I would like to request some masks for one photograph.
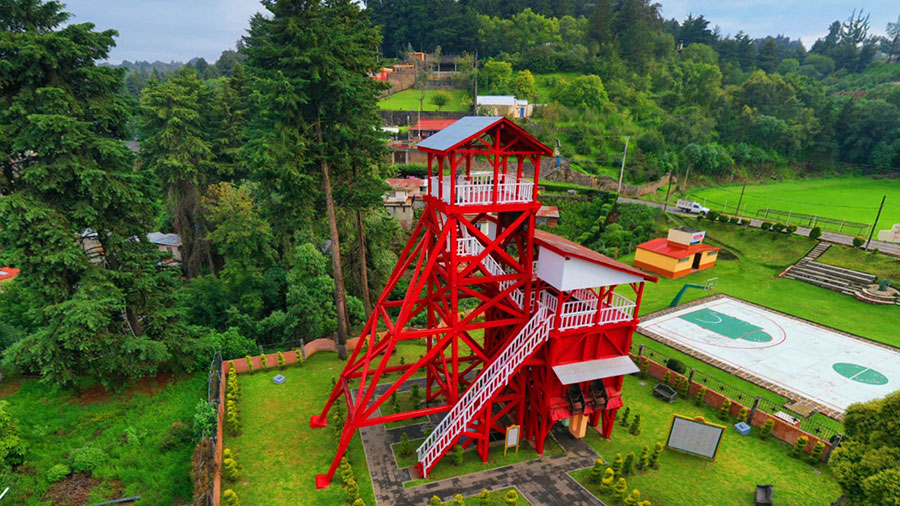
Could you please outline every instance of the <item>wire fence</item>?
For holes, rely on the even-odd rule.
[[[802,430],[828,441],[833,441],[835,437],[842,434],[838,427],[839,423],[835,421],[833,426],[817,421],[815,415],[804,416],[788,408],[784,399],[773,394],[767,395],[763,392],[751,393],[727,383],[696,369],[687,369],[684,374],[700,385],[717,392],[739,403],[749,406],[756,404],[756,409],[760,410],[774,416],[785,417],[792,417],[798,421],[796,425]],[[672,369],[673,363],[669,360],[678,360],[669,355],[644,345],[637,346],[633,345],[630,350],[633,354],[648,358],[674,372],[679,372]]]
[[[221,383],[222,359],[221,353],[216,353],[211,361],[208,373],[208,382],[207,401],[216,414],[211,427],[203,431],[198,448],[198,453],[194,471],[195,489],[195,504],[200,504],[206,506],[215,506],[214,479],[216,467],[216,451],[218,440],[218,418]]]
[[[756,217],[765,220],[776,220],[788,225],[792,223],[810,228],[819,226],[820,228],[853,235],[866,235],[870,228],[869,224],[861,223],[809,214],[767,208],[756,210]]]

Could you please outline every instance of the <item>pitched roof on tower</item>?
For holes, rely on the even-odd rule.
[[[538,140],[521,127],[505,117],[485,116],[466,116],[440,131],[417,144],[417,148],[426,152],[443,153],[447,152],[483,133],[487,130],[501,124],[530,145],[530,148],[547,156],[552,155],[553,151]]]
[[[595,251],[559,236],[536,228],[534,238],[535,244],[546,248],[560,255],[575,257],[585,261],[637,276],[642,278],[648,281],[657,282],[658,278],[645,272],[601,254]]]

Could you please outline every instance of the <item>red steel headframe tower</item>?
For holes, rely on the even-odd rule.
[[[425,208],[365,326],[361,336],[321,414],[311,417],[311,427],[325,427],[330,406],[343,396],[348,412],[336,456],[326,474],[317,476],[317,487],[327,487],[356,428],[439,413],[445,416],[418,450],[418,468],[423,477],[455,444],[474,448],[487,462],[491,432],[505,432],[505,420],[518,425],[540,454],[554,422],[570,418],[570,432],[582,438],[587,424],[602,425],[602,433],[609,438],[620,399],[623,375],[638,370],[628,357],[644,282],[656,278],[560,237],[535,229],[540,160],[553,152],[513,122],[503,117],[465,117],[418,144],[418,149],[428,154],[428,189]],[[425,406],[411,411],[382,416],[379,408],[418,371],[426,372]],[[388,365],[403,340],[424,340],[424,355],[412,364]],[[424,311],[426,329],[408,328],[411,319]],[[403,299],[389,300],[401,281],[407,287]],[[473,171],[473,160],[486,160],[490,171]],[[377,391],[388,372],[402,375]],[[533,167],[533,181],[522,178],[525,162]],[[632,288],[634,301],[615,290],[619,286]]]

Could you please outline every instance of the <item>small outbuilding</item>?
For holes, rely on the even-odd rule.
[[[672,279],[681,277],[697,271],[714,267],[720,248],[702,243],[706,232],[686,227],[669,229],[668,238],[656,238],[641,244],[637,246],[634,265]]]

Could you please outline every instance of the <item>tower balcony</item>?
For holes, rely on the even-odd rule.
[[[549,308],[552,315],[559,320],[557,330],[562,331],[584,327],[605,325],[634,320],[636,303],[624,296],[614,292],[609,292],[600,298],[593,290],[579,289],[567,294],[556,296],[547,291],[542,292],[541,302]],[[560,305],[560,300],[564,301]]]
[[[496,178],[491,173],[474,173],[468,176],[459,175],[454,182],[450,177],[442,178],[433,175],[430,179],[428,191],[429,195],[451,205],[463,206],[526,203],[533,202],[535,195],[533,182],[510,174],[497,174]]]

